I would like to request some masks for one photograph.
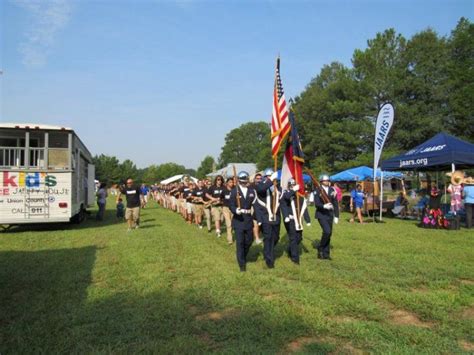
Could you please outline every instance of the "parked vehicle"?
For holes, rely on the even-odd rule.
[[[11,225],[33,223],[65,222],[69,221],[80,222],[85,218],[86,209],[94,203],[95,197],[95,168],[92,162],[92,155],[83,143],[75,133],[72,128],[47,125],[7,123],[0,123],[0,225]]]

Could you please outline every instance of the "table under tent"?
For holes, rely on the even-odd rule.
[[[382,170],[393,171],[411,171],[419,176],[419,172],[427,174],[427,181],[426,186],[428,190],[433,186],[444,189],[444,204],[442,210],[446,213],[449,208],[446,187],[449,177],[445,176],[447,172],[453,173],[458,170],[470,169],[474,168],[474,144],[465,141],[445,133],[439,133],[430,139],[403,154],[391,158],[383,161],[381,165]],[[429,174],[434,174],[434,181],[430,175]]]
[[[401,180],[403,179],[403,174],[396,172],[381,171],[380,169],[377,169],[376,176],[377,185],[373,185],[374,171],[372,168],[365,166],[358,166],[360,167],[351,168],[330,176],[331,183],[336,183],[343,184],[347,187],[354,185],[354,189],[356,183],[360,183],[367,195],[367,197],[364,202],[364,214],[369,215],[375,210],[380,210],[379,193],[380,189],[379,185],[382,178],[384,182],[390,181],[394,179]],[[344,195],[341,202],[341,209],[344,211],[349,211],[350,196]],[[390,211],[393,207],[395,201],[390,201],[384,200],[382,203],[382,211]]]

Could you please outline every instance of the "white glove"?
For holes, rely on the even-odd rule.
[[[288,223],[290,220],[289,216],[288,218],[287,216],[284,220],[285,223]]]
[[[239,215],[243,214],[242,213],[241,209],[239,208],[236,209],[236,214]]]
[[[334,217],[334,224],[338,224],[339,220],[339,218],[338,217]]]
[[[299,191],[300,187],[299,184],[297,184],[293,186],[292,189],[295,193],[296,192]]]
[[[327,203],[323,205],[323,208],[328,210],[332,210],[333,208],[333,207],[332,203]]]
[[[277,179],[278,175],[278,172],[274,172],[270,177],[270,180],[273,181],[276,179]]]
[[[306,223],[306,224],[309,228],[311,225],[311,223]]]

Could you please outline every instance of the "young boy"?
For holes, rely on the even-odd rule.
[[[123,219],[124,217],[124,206],[122,198],[119,198],[118,201],[116,208],[116,217],[120,219]]]

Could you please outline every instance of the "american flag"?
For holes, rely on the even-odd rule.
[[[279,151],[281,144],[283,140],[290,130],[290,126],[288,118],[288,114],[286,101],[283,90],[280,74],[280,58],[277,58],[276,72],[274,89],[273,100],[273,106],[271,126],[272,155],[275,159]]]

